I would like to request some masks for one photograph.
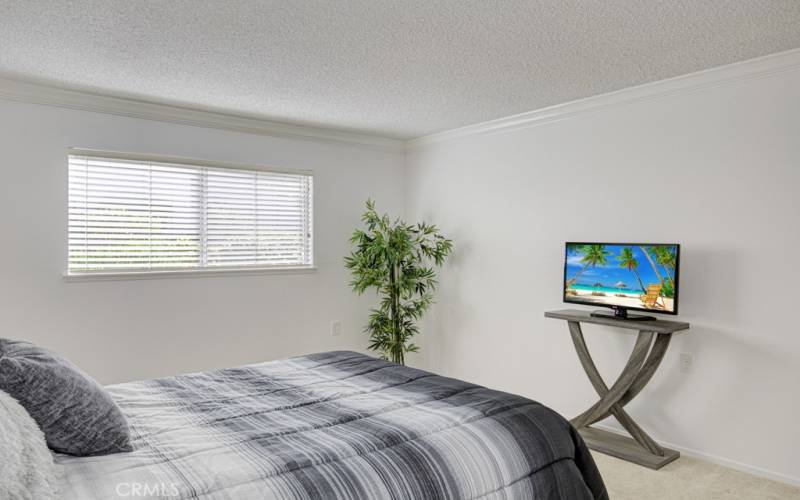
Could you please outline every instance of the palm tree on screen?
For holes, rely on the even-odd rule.
[[[607,257],[611,254],[606,250],[605,245],[593,244],[595,245],[584,245],[578,248],[576,252],[577,253],[582,256],[580,261],[583,266],[567,283],[567,287],[568,287],[576,283],[578,279],[589,267],[593,267],[599,265],[605,265],[607,262]]]
[[[620,253],[618,260],[620,264],[620,267],[625,268],[633,272],[643,292],[646,293],[646,290],[640,277],[638,270],[638,266],[639,264],[631,248],[624,248]]]
[[[659,281],[663,290],[664,284],[664,280],[654,260],[650,253],[650,249],[654,247],[646,246],[639,246],[640,249],[647,259]]]
[[[668,276],[669,281],[674,281],[674,276],[672,270],[674,270],[676,262],[676,255],[670,247],[666,246],[657,246],[653,248],[657,263],[662,265]]]

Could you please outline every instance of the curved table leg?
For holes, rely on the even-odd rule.
[[[640,331],[632,353],[627,364],[611,389],[606,386],[587,349],[579,323],[569,321],[569,327],[575,347],[582,365],[597,393],[601,396],[601,400],[584,413],[572,420],[573,425],[577,428],[585,427],[612,414],[637,442],[653,454],[664,456],[664,449],[642,430],[622,407],[636,396],[650,379],[660,363],[669,341],[669,336],[664,339],[659,334],[649,356],[647,355],[654,332]]]
[[[671,333],[662,333],[657,335],[655,342],[636,380],[628,391],[623,396],[618,403],[619,407],[624,407],[628,403],[641,391],[653,376],[660,364],[668,348],[672,335]],[[598,418],[587,423],[586,425],[590,425],[598,421],[608,417],[611,413],[607,413]]]
[[[654,332],[640,331],[629,359],[617,380],[607,392],[601,395],[601,399],[582,414],[573,420],[573,425],[579,428],[585,426],[588,422],[605,414],[613,405],[617,403],[633,384],[646,357]],[[582,364],[585,359],[591,359],[583,343],[584,349],[583,353],[579,352],[579,356],[583,355]],[[596,369],[591,372],[586,372],[592,378],[599,374]]]

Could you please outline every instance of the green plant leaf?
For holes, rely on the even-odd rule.
[[[378,307],[371,310],[365,331],[370,337],[369,349],[379,352],[382,358],[404,364],[405,353],[418,351],[418,347],[409,340],[419,333],[418,323],[433,302],[433,292],[437,286],[436,273],[433,266],[441,266],[453,250],[453,242],[441,235],[436,226],[420,222],[411,226],[398,218],[392,220],[388,214],[378,215],[373,199],[369,199],[361,219],[366,229],[355,229],[350,239],[353,250],[344,259],[345,268],[351,272],[350,287],[358,294],[363,294],[366,290],[374,289],[379,297]]]

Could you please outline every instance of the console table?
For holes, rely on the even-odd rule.
[[[660,446],[634,421],[624,408],[645,386],[656,371],[668,347],[673,333],[689,329],[689,323],[661,320],[640,321],[591,316],[589,312],[578,310],[562,310],[545,312],[545,317],[567,321],[572,340],[583,368],[600,398],[594,405],[570,421],[580,433],[590,449],[636,463],[656,470],[679,457],[679,452]],[[581,322],[637,330],[638,336],[628,361],[614,384],[609,388],[600,375],[588,351],[581,328]],[[590,426],[612,414],[634,439],[596,428]]]

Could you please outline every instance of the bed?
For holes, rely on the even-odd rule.
[[[109,391],[129,421],[134,451],[96,457],[55,456],[63,471],[61,498],[69,499],[149,498],[252,499],[471,499],[607,499],[607,494],[599,472],[578,433],[558,414],[535,401],[352,352],[336,351],[246,366],[108,386]]]

